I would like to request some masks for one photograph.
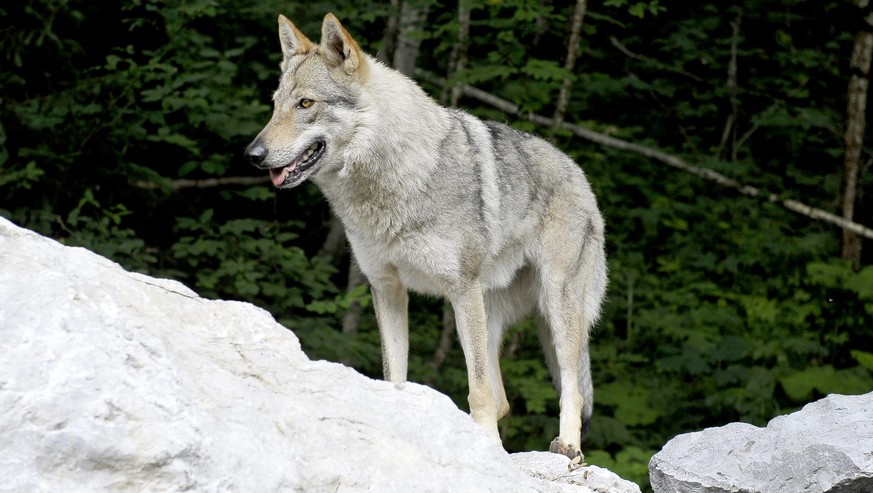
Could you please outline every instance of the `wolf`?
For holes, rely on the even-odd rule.
[[[413,81],[366,54],[333,14],[325,15],[319,45],[311,41],[287,18],[279,14],[279,37],[283,58],[272,118],[245,151],[248,161],[267,172],[276,188],[291,189],[310,179],[317,185],[344,226],[353,254],[369,283],[380,333],[384,378],[399,385],[407,380],[408,346],[408,290],[446,298],[455,310],[457,330],[468,372],[471,417],[499,442],[497,421],[509,411],[498,360],[505,329],[535,311],[546,361],[560,398],[559,435],[550,442],[549,450],[576,459],[580,454],[583,426],[586,431],[592,414],[593,397],[588,337],[599,316],[607,284],[604,222],[589,183],[580,167],[547,141],[494,121],[483,121],[463,111],[440,106]]]

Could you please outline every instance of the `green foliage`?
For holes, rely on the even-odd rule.
[[[641,485],[648,485],[648,464],[651,458],[656,452],[656,450],[646,450],[633,446],[628,446],[618,452],[614,455],[604,451],[595,451],[586,455],[586,462],[609,469],[625,479],[633,481]]]
[[[643,18],[648,14],[654,16],[658,15],[658,13],[666,11],[666,7],[661,6],[659,0],[652,0],[648,2],[630,2],[627,0],[607,0],[603,3],[605,7],[622,8],[626,8],[628,13],[634,17]]]
[[[817,395],[824,395],[832,393],[847,394],[859,394],[868,392],[870,388],[870,375],[861,368],[854,368],[846,370],[836,370],[832,365],[826,365],[819,367],[809,367],[779,378],[779,382],[787,395],[795,401],[802,402],[812,399]]]
[[[196,273],[195,286],[203,295],[220,298],[231,293],[240,293],[245,299],[257,296],[266,290],[269,296],[281,295],[285,305],[295,308],[303,307],[303,287],[288,288],[282,277],[274,282],[264,282],[264,278],[280,268],[287,268],[295,272],[310,269],[309,260],[300,248],[293,246],[296,235],[277,227],[272,223],[247,219],[236,219],[217,224],[213,220],[213,210],[209,209],[197,218],[178,218],[177,223],[180,239],[171,249],[175,257],[191,267],[190,271]],[[314,288],[323,294],[323,284],[316,283]],[[287,226],[300,226],[293,223]]]
[[[309,356],[345,362],[374,377],[381,374],[379,338],[366,287],[347,289],[348,258],[321,254],[330,211],[312,185],[277,194],[268,185],[180,188],[178,181],[258,175],[240,156],[242,150],[268,118],[280,57],[275,32],[276,13],[284,12],[316,40],[323,14],[332,9],[368,52],[383,51],[392,8],[387,1],[311,3],[127,0],[108,6],[73,0],[41,0],[0,6],[0,60],[0,214],[66,243],[90,248],[133,269],[182,280],[205,296],[252,301],[264,307],[296,333]],[[865,242],[865,267],[856,272],[838,258],[840,231],[768,204],[759,203],[636,156],[602,149],[559,131],[551,132],[469,100],[461,101],[470,112],[548,136],[585,168],[607,219],[611,284],[603,318],[591,340],[596,409],[585,451],[588,460],[645,485],[647,459],[673,435],[738,420],[760,424],[831,392],[858,393],[873,390],[873,249]],[[751,0],[726,6],[716,2],[610,0],[588,6],[576,69],[569,74],[564,67],[568,29],[576,2],[534,2],[527,0],[469,0],[471,21],[467,68],[447,74],[458,28],[457,5],[414,0],[427,16],[414,34],[422,43],[418,67],[508,98],[526,112],[550,115],[564,77],[574,82],[565,120],[686,157],[731,177],[833,211],[840,195],[843,117],[853,30],[846,2]],[[557,432],[558,406],[532,322],[527,320],[509,333],[501,365],[512,412],[500,425],[509,450],[544,449]],[[413,296],[410,311],[410,378],[437,387],[466,409],[467,379],[461,350],[455,342],[440,367],[434,363],[442,330],[442,303]],[[363,306],[358,331],[344,334],[339,328],[349,307]],[[864,198],[873,196],[873,176],[868,165],[861,184]],[[867,198],[855,210],[862,223],[873,217]],[[732,62],[737,65],[736,90],[726,83]]]
[[[627,426],[651,425],[667,413],[662,408],[663,404],[652,391],[648,385],[629,385],[623,382],[614,382],[599,386],[597,400],[598,404],[615,409],[610,414]]]
[[[121,203],[108,208],[103,207],[95,198],[92,189],[85,189],[82,197],[76,207],[67,214],[65,221],[57,220],[69,235],[64,241],[74,245],[83,245],[95,252],[123,263],[129,268],[144,270],[157,259],[145,250],[145,242],[137,236],[133,229],[122,227],[123,219],[133,213]]]

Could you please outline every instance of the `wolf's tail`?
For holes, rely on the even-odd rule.
[[[580,359],[579,378],[579,383],[580,391],[583,397],[584,401],[582,412],[582,428],[581,430],[583,443],[587,436],[593,412],[593,387],[590,369],[590,358],[587,346]]]
[[[580,391],[584,400],[582,412],[582,436],[583,442],[587,434],[593,412],[593,385],[590,364],[590,356],[589,343],[590,335],[600,316],[602,302],[605,296],[607,285],[607,266],[603,230],[601,226],[599,234],[595,233],[589,237],[583,246],[580,272],[587,277],[582,295],[584,334],[584,342],[580,359],[578,373]]]

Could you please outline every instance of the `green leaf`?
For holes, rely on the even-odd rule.
[[[625,382],[614,382],[599,387],[596,391],[595,401],[602,405],[616,406],[614,417],[628,426],[648,425],[655,422],[662,414],[660,407],[653,402],[652,392],[647,388],[636,385],[629,385]]]
[[[29,161],[21,170],[8,170],[2,168],[6,161],[8,154],[4,147],[0,151],[0,187],[8,186],[28,190],[32,187],[35,182],[46,174],[42,169],[38,168],[35,161]]]
[[[523,73],[537,80],[552,81],[561,81],[566,77],[570,77],[573,75],[568,72],[557,62],[553,60],[530,59],[522,69]]]
[[[200,161],[187,161],[179,168],[178,173],[178,177],[183,177],[189,174],[200,167]]]
[[[849,394],[858,394],[870,391],[873,387],[873,378],[866,378],[851,370],[836,370],[829,365],[818,367],[810,367],[778,379],[787,395],[795,401],[801,402],[809,400],[815,391],[825,395],[832,393]]]
[[[844,284],[848,276],[850,276],[851,270],[848,264],[843,262],[837,263],[813,262],[807,265],[807,274],[812,281],[827,287],[838,287]]]
[[[164,142],[178,146],[186,149],[199,156],[199,151],[196,141],[180,133],[170,133],[162,129],[158,134],[147,137],[148,140],[155,142]]]
[[[873,302],[873,265],[864,268],[850,278],[846,282],[845,287],[857,293],[861,299]]]
[[[868,370],[873,371],[873,353],[871,353],[859,350],[851,350],[850,353],[853,358],[862,366]]]
[[[305,307],[308,311],[319,314],[332,314],[337,312],[338,308],[337,304],[332,300],[314,300],[306,305]]]
[[[244,190],[235,192],[235,196],[255,202],[259,202],[271,200],[275,199],[275,192],[270,188],[266,186],[255,186],[244,189]]]

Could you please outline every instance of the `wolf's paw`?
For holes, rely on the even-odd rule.
[[[549,448],[550,452],[560,454],[569,457],[572,461],[578,457],[582,457],[581,451],[576,449],[572,444],[568,445],[564,443],[564,442],[560,437],[556,437],[551,443]]]

